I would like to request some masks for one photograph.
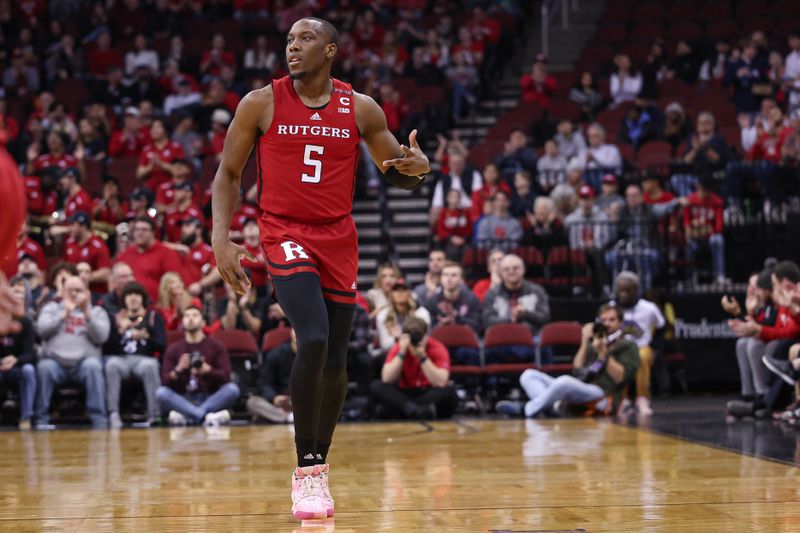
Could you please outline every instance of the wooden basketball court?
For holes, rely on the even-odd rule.
[[[449,531],[728,532],[800,532],[800,469],[599,420],[494,421],[483,420],[443,423],[343,424],[338,429],[332,454],[331,486],[338,510],[334,519],[301,523],[291,518],[289,492],[293,455],[293,429],[285,426],[230,427],[208,431],[198,428],[108,431],[0,432],[0,530],[16,532],[150,532],[407,531]]]

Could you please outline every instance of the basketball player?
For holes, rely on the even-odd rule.
[[[357,284],[357,232],[351,215],[359,139],[363,137],[373,159],[391,184],[409,190],[420,186],[430,169],[428,160],[416,142],[416,130],[410,134],[408,147],[400,145],[388,130],[382,110],[371,98],[353,91],[350,85],[329,77],[337,49],[338,31],[328,22],[315,18],[304,18],[295,23],[288,34],[286,47],[289,75],[247,95],[241,102],[227,134],[222,159],[213,186],[213,228],[212,243],[221,277],[242,295],[250,284],[240,265],[240,256],[252,257],[248,251],[229,240],[229,225],[238,200],[241,172],[255,143],[258,168],[258,201],[262,212],[259,222],[262,245],[278,300],[296,333],[298,349],[289,380],[294,416],[297,462],[292,485],[293,514],[296,519],[333,517],[334,505],[329,493],[327,455],[346,392],[346,350],[352,325]]]

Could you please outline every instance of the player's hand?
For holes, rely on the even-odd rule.
[[[404,157],[387,160],[382,163],[387,167],[395,167],[399,173],[411,176],[417,176],[428,173],[430,170],[429,162],[427,157],[420,148],[416,139],[417,131],[415,128],[409,135],[409,147],[402,145],[400,147],[404,154]]]
[[[231,286],[236,293],[241,296],[247,292],[251,286],[250,281],[242,269],[239,259],[243,256],[256,263],[256,258],[245,248],[232,242],[229,238],[213,244],[213,249],[217,264],[217,268],[222,278],[227,284]]]

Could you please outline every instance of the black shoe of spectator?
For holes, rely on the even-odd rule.
[[[792,365],[788,360],[763,355],[762,360],[769,369],[780,377],[783,381],[792,386],[797,382],[797,374]]]
[[[741,418],[755,415],[754,414],[754,407],[752,402],[746,402],[739,400],[732,400],[727,403],[726,407],[728,414],[732,416],[737,418]]]

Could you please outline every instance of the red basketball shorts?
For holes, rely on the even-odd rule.
[[[262,214],[259,223],[261,243],[267,260],[267,267],[271,278],[277,280],[286,279],[300,273],[313,273],[319,276],[324,298],[331,301],[344,304],[354,304],[357,290],[358,250],[358,241],[356,227],[353,218],[349,216],[328,224],[306,224]]]

